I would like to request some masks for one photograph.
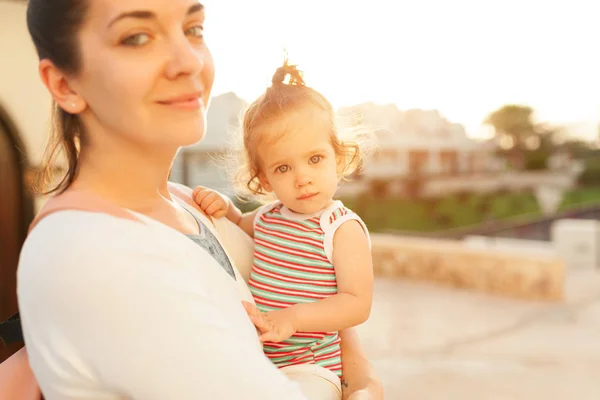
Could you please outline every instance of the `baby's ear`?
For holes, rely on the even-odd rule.
[[[345,157],[342,155],[336,155],[336,167],[337,175],[341,177],[343,175],[344,171],[346,168],[346,157]]]
[[[258,175],[258,179],[260,183],[262,188],[268,193],[270,193],[273,191],[271,186],[267,178],[264,173],[262,173]]]

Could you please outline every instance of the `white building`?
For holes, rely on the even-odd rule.
[[[370,179],[388,179],[409,176],[444,176],[461,175],[496,170],[501,167],[493,155],[495,146],[468,138],[462,125],[450,123],[435,110],[410,110],[402,112],[394,105],[377,105],[369,103],[341,109],[340,114],[346,118],[351,117],[354,123],[374,127],[377,150],[368,160],[365,166],[363,176]]]
[[[200,185],[212,188],[231,195],[233,194],[233,188],[231,182],[231,171],[227,161],[228,153],[234,147],[234,142],[238,137],[238,131],[242,113],[246,106],[245,102],[233,93],[226,93],[212,98],[207,114],[207,131],[203,140],[195,145],[181,149],[174,166],[171,176],[171,180],[183,183],[191,187]]]
[[[384,179],[412,175],[451,175],[475,173],[486,170],[489,165],[490,153],[483,144],[469,139],[465,136],[458,136],[443,138],[431,138],[416,133],[406,134],[381,130],[376,133],[378,149],[368,161],[364,173],[364,177],[371,178]]]

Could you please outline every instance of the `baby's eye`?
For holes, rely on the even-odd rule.
[[[280,165],[276,170],[277,172],[284,173],[289,171],[290,167],[287,165]]]
[[[310,157],[310,163],[315,164],[321,161],[323,156],[317,155]]]

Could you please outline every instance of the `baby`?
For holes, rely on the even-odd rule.
[[[372,303],[373,281],[372,262],[368,230],[360,217],[334,198],[339,182],[357,169],[363,159],[358,144],[344,142],[338,136],[333,108],[323,95],[305,85],[301,73],[287,62],[274,73],[271,86],[245,111],[242,127],[247,189],[255,195],[275,194],[276,201],[244,215],[226,196],[200,186],[194,190],[194,199],[207,214],[217,218],[225,216],[254,238],[255,246],[254,261],[249,283],[256,305],[243,304],[259,331],[265,354],[280,368],[303,364],[314,364],[327,368],[341,378],[342,372],[339,331],[362,323],[368,319]]]

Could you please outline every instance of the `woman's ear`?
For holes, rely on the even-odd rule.
[[[42,59],[39,64],[39,71],[42,81],[47,88],[53,98],[62,109],[71,114],[78,114],[85,110],[87,106],[85,101],[72,87],[66,75],[60,70],[48,59]]]

